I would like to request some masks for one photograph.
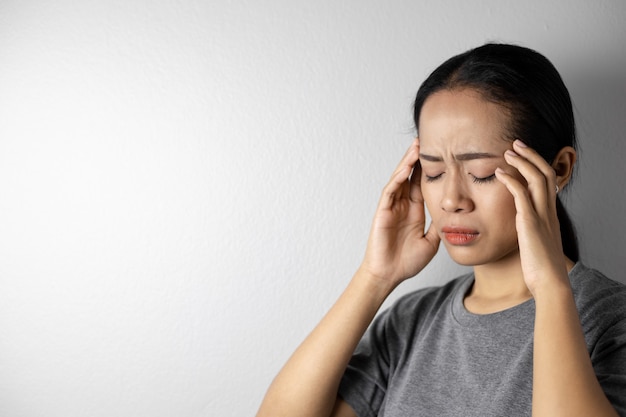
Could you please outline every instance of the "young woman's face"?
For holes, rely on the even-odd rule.
[[[426,205],[437,231],[453,260],[464,265],[482,265],[509,260],[519,255],[515,221],[516,211],[512,194],[494,177],[495,168],[500,167],[524,182],[517,170],[506,163],[503,156],[505,151],[512,148],[511,142],[504,139],[508,118],[501,106],[484,100],[473,89],[443,90],[430,96],[423,105],[420,115],[419,138],[420,142],[421,188]]]

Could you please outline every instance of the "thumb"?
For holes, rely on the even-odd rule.
[[[441,239],[436,229],[436,228],[431,221],[427,230],[425,234],[424,233],[424,238],[436,249],[437,249]]]
[[[423,198],[421,190],[420,182],[421,172],[421,166],[419,161],[414,165],[413,170],[410,177],[410,189],[409,196],[411,201],[419,203],[423,203]]]

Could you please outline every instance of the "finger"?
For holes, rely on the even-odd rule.
[[[424,237],[432,246],[436,251],[440,241],[440,237],[431,220],[431,222],[428,228],[428,229],[424,235]]]
[[[418,159],[419,152],[417,147],[418,143],[417,138],[407,151],[394,172],[390,180],[383,190],[383,193],[379,205],[380,208],[385,209],[390,209],[393,205],[396,199],[400,198],[410,192],[409,190],[410,186],[409,179],[414,166]]]
[[[543,172],[535,163],[511,150],[505,152],[505,159],[508,164],[516,168],[518,171],[527,182],[528,193],[531,200],[537,210],[545,208],[553,208],[555,205],[555,197],[551,196],[551,189],[550,184],[556,180],[550,178],[554,176],[554,172]]]
[[[534,239],[533,236],[539,237],[541,233],[537,233],[538,230],[547,231],[550,235],[559,234],[559,229],[558,220],[556,216],[556,210],[549,212],[542,210],[538,211],[534,206],[531,200],[527,187],[516,179],[514,176],[504,171],[502,168],[498,167],[495,172],[497,179],[506,186],[513,196],[517,215],[516,227],[518,232],[518,240],[522,235],[526,236],[525,241],[532,246],[538,243],[535,239],[534,243],[529,243],[529,239]],[[529,234],[523,231],[529,226],[536,231]]]
[[[515,152],[525,158],[535,166],[543,175],[546,180],[546,189],[547,193],[550,198],[550,201],[554,201],[556,197],[556,173],[551,165],[540,155],[533,149],[529,147],[523,142],[517,139],[513,144]]]
[[[390,209],[396,200],[402,197],[405,191],[404,190],[408,184],[408,180],[411,171],[410,167],[406,167],[397,171],[386,186],[384,187],[380,202],[379,207],[383,209]]]
[[[421,203],[423,202],[423,198],[421,190],[421,165],[419,159],[414,166],[411,174],[410,181],[409,197],[411,201]]]
[[[531,201],[527,188],[511,175],[503,170],[502,168],[498,167],[495,171],[496,178],[503,184],[514,197],[514,202],[517,212],[526,218],[530,218],[535,211],[534,207]]]
[[[405,153],[392,175],[393,178],[397,172],[404,170],[407,166],[412,169],[418,158],[419,154],[419,143],[417,137],[412,143]]]

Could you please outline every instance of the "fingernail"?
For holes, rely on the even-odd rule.
[[[506,155],[514,157],[517,157],[518,155],[517,153],[512,150],[506,150],[505,152],[505,156]]]
[[[528,147],[525,143],[518,139],[518,140],[515,141],[515,142],[519,147],[524,148]]]

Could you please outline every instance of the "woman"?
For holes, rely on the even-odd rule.
[[[579,263],[574,232],[557,195],[571,179],[576,158],[574,121],[570,97],[556,69],[545,57],[527,48],[490,43],[449,59],[432,73],[417,92],[414,115],[418,138],[412,143],[384,189],[374,219],[364,260],[341,297],[288,361],[270,387],[257,416],[568,416],[626,416],[626,287]],[[473,266],[473,272],[441,287],[418,290],[401,298],[388,310],[373,319],[381,304],[399,283],[419,273],[435,255],[441,240],[454,261]],[[425,209],[430,213],[432,224],[426,228]]]

